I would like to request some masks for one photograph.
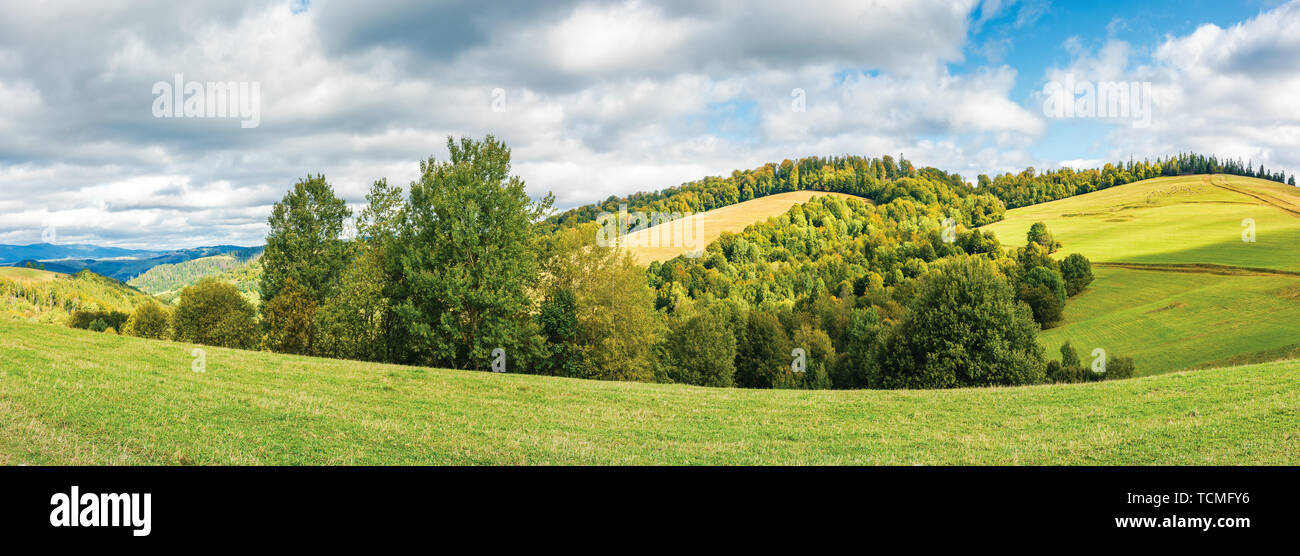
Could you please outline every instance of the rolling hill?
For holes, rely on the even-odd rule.
[[[901,464],[1295,464],[1300,461],[1300,388],[1300,361],[1178,373],[1115,382],[935,391],[774,391],[608,382],[416,368],[206,348],[206,372],[192,372],[192,346],[0,320],[0,464],[272,464]]]
[[[673,224],[669,223],[654,226],[628,234],[624,240],[637,263],[644,265],[657,261],[666,261],[689,252],[701,250],[725,232],[739,233],[752,224],[783,214],[796,204],[804,203],[815,197],[832,196],[870,203],[867,199],[847,194],[822,191],[802,190],[770,195],[700,213],[694,217],[700,227],[699,236],[700,242],[696,244],[692,229],[685,230],[688,237],[681,241],[676,240]]]
[[[245,296],[255,303],[259,300],[257,279],[260,275],[260,267],[257,263],[262,253],[260,249],[252,253],[242,252],[201,258],[174,264],[160,265],[131,280],[128,284],[154,296],[167,303],[174,301],[179,295],[180,289],[198,282],[201,278],[212,277],[235,284]]]
[[[0,320],[15,319],[36,322],[62,324],[74,310],[113,310],[129,312],[139,305],[151,300],[151,296],[115,280],[86,271],[71,275],[28,268],[0,267]]]
[[[1058,256],[1079,252],[1094,261],[1095,283],[1067,304],[1064,323],[1040,336],[1052,357],[1061,343],[1070,340],[1085,356],[1095,348],[1137,357],[1139,374],[1152,374],[1181,369],[1264,361],[1300,356],[1300,189],[1264,180],[1232,176],[1209,175],[1151,179],[1052,202],[1008,211],[1005,220],[988,226],[1006,246],[1023,244],[1030,224],[1041,220],[1064,246]],[[1246,218],[1255,223],[1255,242],[1242,241]]]

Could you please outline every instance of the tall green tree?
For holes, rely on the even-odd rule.
[[[1038,222],[1033,224],[1027,234],[1027,241],[1032,244],[1036,244],[1044,248],[1050,253],[1055,251],[1059,246],[1052,236],[1043,222]]]
[[[775,386],[789,386],[793,384],[791,373],[791,345],[790,340],[784,328],[775,316],[767,312],[752,310],[748,314],[741,339],[738,343],[735,367],[735,381],[738,386],[754,388],[771,388]]]
[[[349,260],[333,293],[320,308],[316,317],[317,336],[316,351],[321,355],[355,360],[386,361],[391,359],[393,319],[391,306],[392,280],[388,272],[401,222],[404,199],[401,188],[389,185],[385,178],[375,182],[367,196],[368,204],[356,218],[357,239],[351,245]]]
[[[629,254],[616,248],[595,245],[598,226],[590,222],[573,229],[561,230],[547,237],[544,263],[545,287],[554,303],[557,292],[568,291],[574,294],[573,316],[575,320],[572,341],[580,355],[579,376],[592,379],[638,381],[653,381],[654,362],[652,348],[662,335],[662,321],[655,309],[655,292],[648,284],[645,269],[636,265]],[[561,337],[548,333],[548,342],[554,347]]]
[[[265,251],[262,258],[263,272],[260,283],[262,299],[271,300],[277,296],[287,279],[293,278],[317,304],[321,304],[329,297],[347,261],[347,242],[342,238],[345,222],[352,214],[343,200],[335,196],[332,186],[326,181],[323,175],[315,175],[299,181],[273,208],[268,223],[270,227]]]
[[[553,205],[552,195],[535,202],[528,197],[523,180],[510,174],[510,149],[491,135],[481,141],[448,139],[449,161],[440,162],[431,158],[421,164],[421,178],[412,183],[397,242],[400,248],[392,253],[394,281],[395,323],[401,336],[396,343],[404,359],[414,363],[464,369],[487,369],[494,359],[493,350],[504,349],[508,364],[519,367],[534,350],[537,328],[531,314],[539,267],[535,247],[539,230],[537,222]]]
[[[363,246],[356,246],[356,254],[342,274],[336,291],[316,313],[315,323],[316,331],[314,350],[319,355],[336,358],[371,361],[386,361],[388,353],[385,332],[385,323],[389,322],[389,300],[383,292],[387,281],[379,251]]]
[[[667,374],[674,382],[706,386],[729,387],[734,385],[736,339],[732,332],[727,329],[725,317],[711,310],[706,310],[686,321],[666,338]]]
[[[1045,365],[1042,346],[1037,343],[1038,327],[1028,306],[1018,303],[1008,281],[996,271],[994,264],[986,258],[963,256],[950,259],[926,276],[900,323],[888,332],[875,353],[871,386],[881,388],[948,388],[968,386],[1006,385],[1038,383],[1045,380]]]
[[[1068,256],[1060,263],[1060,271],[1065,282],[1066,293],[1070,296],[1075,296],[1094,280],[1090,262],[1087,258],[1080,254],[1076,253]]]

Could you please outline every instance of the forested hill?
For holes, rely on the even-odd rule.
[[[548,221],[557,226],[570,226],[596,220],[601,212],[615,213],[624,203],[630,211],[657,212],[701,212],[777,193],[804,190],[839,192],[861,196],[881,204],[900,198],[909,198],[920,203],[929,204],[955,196],[964,197],[973,195],[977,192],[958,175],[930,167],[916,169],[910,161],[885,155],[876,159],[857,156],[809,157],[767,164],[754,169],[733,171],[730,177],[712,176],[655,192],[643,192],[624,197],[612,196],[605,201],[572,209],[551,217]]]
[[[1295,176],[1281,171],[1271,171],[1262,165],[1255,167],[1253,163],[1192,153],[1188,153],[1150,161],[1146,160],[1104,165],[1101,169],[1076,170],[1067,168],[1041,173],[1030,167],[1018,174],[1004,174],[991,179],[986,174],[978,177],[979,190],[991,193],[1003,201],[1009,209],[1043,203],[1153,178],[1205,174],[1223,174],[1259,178],[1296,186]]]
[[[578,207],[550,217],[547,222],[559,227],[594,221],[601,212],[616,213],[623,204],[631,211],[658,212],[702,212],[777,193],[802,190],[830,191],[863,196],[881,205],[898,198],[908,198],[927,205],[943,198],[942,189],[963,196],[985,192],[1001,200],[1007,208],[1016,208],[1050,201],[1156,177],[1201,174],[1225,174],[1259,178],[1295,185],[1295,176],[1246,161],[1192,153],[1186,153],[1165,158],[1104,164],[1102,168],[1077,170],[1068,167],[1040,173],[1032,166],[1018,173],[1008,173],[996,176],[979,175],[974,189],[959,175],[931,167],[917,169],[909,160],[887,156],[872,158],[859,156],[809,157],[768,164],[749,170],[736,170],[728,177],[712,176],[655,192],[643,192],[624,197],[612,196],[603,202]]]

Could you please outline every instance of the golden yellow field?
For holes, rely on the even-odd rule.
[[[815,197],[831,196],[871,203],[868,199],[848,194],[822,191],[803,190],[776,194],[700,213],[692,219],[657,225],[627,234],[620,243],[632,253],[638,264],[647,265],[655,261],[666,261],[689,252],[701,251],[725,232],[739,233],[751,225],[785,213],[794,205],[805,203]]]
[[[13,267],[0,267],[0,279],[5,279],[20,283],[39,283],[52,281],[60,277],[66,277],[66,275],[42,270]]]

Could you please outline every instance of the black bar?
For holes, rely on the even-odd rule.
[[[662,537],[700,528],[755,539],[807,535],[821,538],[868,534],[874,539],[923,539],[956,534],[971,538],[1070,538],[1070,544],[1143,539],[1195,544],[1292,536],[1300,522],[1295,505],[1300,489],[1296,468],[992,468],[926,467],[870,468],[215,468],[19,467],[0,470],[0,482],[6,491],[0,521],[6,535],[59,543],[91,541],[130,546],[158,546],[207,538],[219,543],[261,538],[323,542],[346,539],[392,539],[504,534],[544,539],[558,531],[616,530],[630,532],[642,527]],[[81,493],[151,493],[151,530],[147,536],[135,537],[131,527],[51,526],[51,497],[76,485]],[[1174,517],[1249,518],[1248,527],[1200,529],[1180,528],[1118,529],[1116,517]],[[1157,508],[1150,500],[1134,502],[1129,495],[1171,495]],[[1178,503],[1176,492],[1192,495],[1192,501]],[[1201,500],[1198,493],[1215,493],[1216,500]]]

